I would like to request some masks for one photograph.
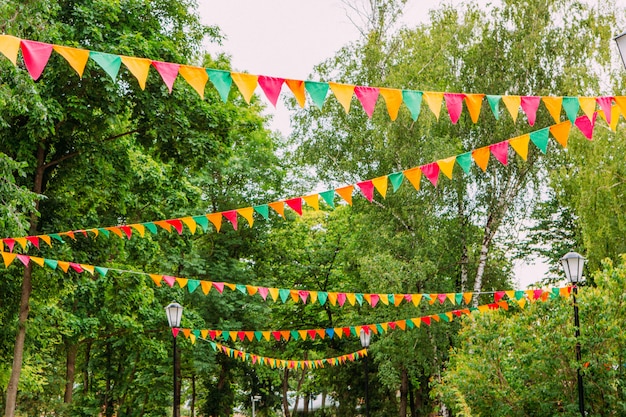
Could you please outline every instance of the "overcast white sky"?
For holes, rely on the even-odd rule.
[[[359,32],[347,15],[349,9],[342,0],[231,0],[227,1],[199,0],[201,15],[205,24],[217,25],[227,38],[221,46],[212,45],[208,48],[211,53],[224,52],[231,56],[233,69],[255,74],[305,80],[309,79],[315,65],[330,57],[345,44],[358,39]],[[410,27],[428,21],[428,10],[439,6],[442,2],[434,0],[408,0],[401,23]],[[519,288],[523,288],[542,277],[547,268],[540,262],[536,265],[517,265],[515,270]],[[276,110],[269,104],[268,113],[273,116],[272,129],[289,134],[289,113],[280,101]],[[352,0],[352,4],[363,5],[368,0]],[[460,4],[460,0],[451,0],[447,3]],[[487,0],[479,0],[484,5]]]

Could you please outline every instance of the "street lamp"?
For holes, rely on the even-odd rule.
[[[614,39],[616,42],[623,63],[626,68],[626,32],[625,32],[620,35],[616,36]]]
[[[180,372],[179,363],[177,360],[177,355],[176,340],[177,332],[173,332],[175,328],[179,328],[183,311],[183,307],[179,304],[175,302],[171,302],[165,309],[169,325],[172,329],[173,339],[173,414],[172,412],[173,417],[180,417],[180,388],[177,380],[177,376]]]
[[[255,403],[261,400],[262,397],[258,395],[254,395],[256,396],[251,396],[252,406],[252,417],[255,417]]]
[[[580,332],[580,327],[578,311],[578,305],[576,299],[577,293],[578,295],[577,284],[582,280],[583,274],[583,269],[586,259],[576,252],[569,252],[560,259],[562,265],[567,278],[573,285],[573,298],[576,341],[576,357],[579,364],[577,371],[577,377],[579,404],[579,409],[581,416],[585,417],[584,404],[583,382],[580,370],[580,364],[582,360],[581,353],[581,348],[579,340]]]
[[[365,412],[366,417],[369,417],[369,410],[368,387],[368,381],[369,377],[368,368],[368,355],[365,355],[364,361],[365,375],[365,406],[366,414]],[[371,334],[369,327],[361,327],[359,334],[361,345],[364,348],[368,348],[370,344]]]

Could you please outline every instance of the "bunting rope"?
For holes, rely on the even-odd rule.
[[[144,90],[151,66],[156,70],[171,94],[175,80],[179,75],[204,99],[205,85],[210,80],[223,101],[227,102],[233,81],[248,104],[258,85],[274,108],[285,83],[300,106],[304,109],[307,93],[314,104],[321,109],[330,90],[348,114],[352,99],[355,95],[368,117],[372,117],[379,96],[383,96],[390,119],[395,120],[403,102],[408,108],[414,121],[418,118],[424,100],[438,121],[444,99],[451,122],[456,125],[462,112],[464,101],[472,121],[477,123],[485,96],[495,118],[499,119],[499,105],[501,100],[515,123],[521,108],[531,126],[535,124],[537,110],[541,101],[557,124],[560,122],[562,109],[573,124],[580,109],[589,119],[598,107],[607,113],[610,123],[612,102],[616,103],[622,114],[626,118],[626,96],[601,96],[591,97],[569,96],[539,96],[495,95],[422,91],[381,87],[362,86],[333,82],[308,81],[220,70],[159,61],[143,58],[119,55],[22,39],[9,35],[0,35],[0,52],[16,66],[18,53],[21,49],[24,64],[31,77],[36,80],[41,76],[53,51],[62,56],[82,79],[89,58],[95,62],[115,82],[122,64],[137,79],[140,89]]]
[[[187,338],[198,338],[214,340],[221,338],[225,343],[229,340],[236,341],[270,341],[273,337],[275,341],[305,340],[308,338],[312,340],[339,337],[358,337],[362,329],[366,333],[382,334],[394,330],[400,330],[404,331],[420,327],[422,323],[430,326],[432,322],[451,322],[456,317],[460,317],[464,314],[468,316],[475,312],[482,313],[492,310],[503,309],[508,310],[509,306],[514,303],[524,308],[527,302],[546,301],[552,298],[567,297],[571,294],[572,287],[556,287],[549,290],[538,289],[523,291],[510,291],[496,292],[501,295],[492,303],[464,309],[458,309],[447,312],[400,320],[356,326],[339,327],[320,329],[280,330],[218,330],[208,329],[172,328],[173,336],[177,337],[180,332]],[[506,293],[508,300],[501,300]]]
[[[301,289],[289,289],[200,280],[107,267],[63,261],[12,253],[0,251],[6,269],[17,259],[26,267],[32,262],[41,267],[47,267],[53,270],[61,269],[65,274],[72,270],[79,274],[86,271],[92,275],[96,274],[105,277],[109,271],[125,274],[132,274],[150,277],[155,284],[160,287],[164,281],[171,289],[176,284],[182,289],[186,287],[190,294],[200,288],[206,296],[213,288],[221,295],[225,288],[250,296],[259,295],[267,302],[268,296],[276,303],[279,299],[284,303],[291,299],[295,303],[311,304],[317,302],[323,306],[328,302],[330,305],[343,307],[347,303],[352,306],[367,303],[373,308],[380,304],[397,306],[412,303],[415,307],[419,306],[422,300],[426,300],[430,306],[438,302],[442,305],[448,300],[452,305],[469,304],[474,295],[487,294],[493,294],[496,303],[506,295],[510,299],[517,299],[526,296],[534,299],[541,295],[540,290],[515,291],[507,290],[483,292],[445,293],[416,293],[398,294],[313,291]]]
[[[171,233],[173,228],[181,236],[186,225],[191,234],[195,234],[199,225],[205,233],[209,230],[209,221],[218,233],[221,229],[224,217],[230,222],[234,230],[238,229],[238,215],[246,219],[249,227],[253,226],[255,213],[268,221],[271,207],[280,217],[285,218],[285,205],[301,217],[304,203],[315,210],[319,210],[320,198],[331,208],[335,208],[335,199],[338,195],[347,205],[352,205],[353,194],[356,188],[371,203],[374,198],[374,190],[378,191],[382,198],[386,198],[389,183],[391,183],[393,192],[397,191],[406,177],[417,192],[420,188],[423,174],[435,188],[441,172],[451,181],[455,165],[459,166],[465,174],[469,173],[473,161],[485,173],[491,155],[503,165],[507,165],[509,145],[526,162],[530,141],[543,153],[546,154],[550,135],[563,147],[566,148],[572,125],[568,120],[560,123],[526,134],[423,165],[345,186],[318,193],[273,202],[261,205],[201,215],[107,227],[102,227],[22,237],[9,237],[1,240],[11,253],[16,243],[26,250],[30,244],[39,249],[42,240],[50,247],[54,241],[65,243],[63,236],[75,240],[77,235],[97,237],[101,234],[108,237],[112,233],[122,239],[128,239],[137,234],[143,238],[147,231],[154,235],[161,229]],[[587,139],[592,140],[595,125],[598,113],[606,120],[603,112],[596,112],[590,119],[585,116],[578,117],[574,123]],[[617,125],[617,116],[612,119],[611,129],[615,130]]]

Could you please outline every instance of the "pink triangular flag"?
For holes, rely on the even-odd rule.
[[[171,94],[173,85],[178,73],[180,66],[179,64],[170,63],[157,61],[152,61],[152,64],[161,76],[168,89]]]
[[[603,111],[605,115],[606,121],[609,126],[611,125],[611,113],[613,98],[612,96],[606,96],[604,97],[599,97],[597,98],[597,102],[599,106]]]
[[[176,278],[171,276],[165,276],[165,275],[162,277],[165,282],[171,287],[173,287],[174,283],[176,282]]]
[[[49,59],[53,49],[53,45],[51,44],[44,43],[33,41],[22,40],[21,45],[22,53],[25,65],[31,76],[36,81],[41,75]]]
[[[593,132],[597,115],[597,112],[594,112],[592,120],[591,120],[585,115],[579,117],[575,120],[575,124],[580,130],[587,139],[592,140],[593,138]]]
[[[28,266],[30,261],[30,257],[25,255],[17,254],[19,255],[16,255],[18,259],[19,260],[25,265],[23,266]]]
[[[231,222],[232,226],[233,226],[234,230],[237,230],[237,212],[236,210],[232,210],[230,211],[222,212],[222,215]]]
[[[289,200],[285,200],[285,203],[293,210],[301,216],[302,216],[302,200],[301,196],[296,198],[290,199]]]
[[[337,302],[342,308],[345,303],[346,299],[346,294],[344,293],[338,293],[337,296]]]
[[[536,113],[542,97],[536,96],[521,96],[521,108],[525,113],[528,119],[530,126],[534,126],[536,118]]]
[[[260,75],[258,79],[258,83],[261,88],[264,92],[267,98],[272,104],[275,108],[277,103],[277,102],[284,80],[283,78],[271,77]]]
[[[458,122],[460,115],[462,111],[462,104],[466,94],[460,93],[445,93],[444,96],[446,102],[446,106],[451,120],[454,125]]]
[[[423,174],[430,180],[432,184],[433,184],[436,188],[439,175],[440,169],[439,165],[435,162],[424,165],[420,167],[420,168]]]
[[[364,196],[365,196],[368,201],[372,202],[373,198],[374,186],[373,182],[370,180],[366,181],[357,183],[357,185],[361,190]]]
[[[224,289],[224,283],[222,282],[212,282],[212,285],[217,289],[220,294],[222,294]]]
[[[372,117],[376,102],[380,92],[380,89],[375,87],[356,86],[354,90],[355,95],[361,103],[365,112],[370,119]]]
[[[372,307],[375,307],[377,304],[380,298],[378,294],[371,294],[370,297],[370,303]]]
[[[262,296],[263,300],[266,300],[267,296],[269,292],[269,289],[266,287],[259,287],[258,289],[258,293]]]
[[[506,166],[508,162],[507,158],[508,156],[508,140],[502,142],[496,143],[489,146],[489,148],[493,156],[504,165]]]

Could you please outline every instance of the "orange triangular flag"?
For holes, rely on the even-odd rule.
[[[612,106],[611,107],[611,122],[609,126],[611,130],[616,131],[617,126],[618,124],[620,112],[619,106],[615,105],[614,105]],[[606,118],[604,111],[600,110],[598,110],[598,114],[602,117],[605,122],[607,121]]]
[[[398,115],[399,109],[401,105],[403,100],[402,95],[402,91],[398,89],[384,88],[380,88],[379,93],[385,101],[387,108],[388,113],[392,121],[396,120]]]
[[[517,117],[519,113],[519,109],[521,104],[521,96],[502,96],[502,100],[504,103],[512,118],[515,124]]]
[[[353,184],[348,186],[336,189],[335,190],[339,196],[340,195],[349,205],[352,205],[352,196],[354,188]]]
[[[162,275],[150,274],[149,275],[156,285],[159,287],[161,286]]]
[[[556,123],[560,123],[560,118],[562,106],[563,97],[559,97],[545,96],[547,97],[542,97],[542,99],[546,108]]]
[[[156,221],[153,223],[159,226],[168,232],[171,232],[172,226],[169,222],[163,220],[161,221]],[[120,233],[120,237],[122,237],[121,234],[121,230]]]
[[[126,66],[129,71],[136,77],[139,83],[141,89],[144,90],[150,67],[152,62],[150,59],[125,56],[121,56],[122,63]]]
[[[450,179],[452,179],[453,170],[456,160],[456,155],[445,159],[439,160],[437,162],[442,172]]]
[[[294,95],[296,100],[302,109],[305,105],[305,83],[301,80],[286,79],[285,82]]]
[[[280,216],[284,218],[284,202],[282,201],[278,201],[280,202],[273,202],[268,204],[269,208],[270,207],[277,212]]]
[[[465,100],[467,108],[473,123],[477,123],[482,106],[482,104],[485,94],[465,94]]]
[[[205,68],[203,68],[185,65],[181,65],[179,68],[179,73],[192,88],[199,94],[202,99],[204,99],[204,93],[206,84],[209,78]]]
[[[337,302],[338,293],[336,292],[328,292],[328,299],[331,304],[331,305],[335,306]]]
[[[300,297],[299,292],[298,290],[290,290],[290,295],[294,303],[298,303],[300,301]]]
[[[201,281],[200,283],[202,290],[205,295],[208,295],[212,288],[212,283],[209,281]]]
[[[387,189],[388,187],[388,176],[382,176],[376,178],[372,180],[372,182],[375,188],[380,194],[383,198],[386,198]]]
[[[280,333],[282,337],[285,341],[289,341],[290,339],[290,331],[286,330],[284,331],[280,331]]]
[[[403,171],[403,175],[407,178],[417,191],[420,189],[421,171],[422,170],[418,167]]]
[[[3,258],[5,267],[8,267],[12,263],[16,256],[16,254],[14,253],[5,252],[1,252],[1,254]]]
[[[63,56],[66,60],[78,74],[82,78],[85,67],[89,58],[89,50],[68,47],[56,45],[53,45],[53,49],[62,56]]]
[[[438,121],[440,115],[441,107],[444,96],[443,92],[423,92],[423,97]]]
[[[526,134],[509,140],[509,144],[517,153],[525,162],[527,159],[528,151],[528,147],[530,139],[530,134]]]
[[[336,98],[343,107],[347,114],[349,111],[351,102],[355,87],[354,85],[342,84],[331,82],[329,82],[329,86]]]
[[[465,303],[465,304],[469,304],[472,298],[473,294],[470,292],[466,292],[464,293],[463,294],[463,299]]]
[[[472,153],[472,156],[477,165],[484,171],[482,172],[486,171],[489,159],[490,153],[489,147],[485,147],[474,150]]]
[[[562,145],[566,149],[571,127],[571,122],[568,120],[561,123],[554,125],[549,128],[550,132],[558,143]]]
[[[594,113],[596,108],[596,97],[578,97],[579,105],[580,103],[580,108],[586,116],[590,119],[592,119]]]
[[[17,58],[21,40],[16,37],[8,35],[0,35],[0,52],[8,58],[13,64],[15,67],[17,60]]]
[[[400,294],[395,294],[394,297],[394,304],[396,307],[400,305],[404,299],[404,297]]]
[[[246,102],[249,104],[252,96],[257,86],[258,82],[258,75],[254,75],[242,73],[238,73],[232,72],[231,76],[238,88]]]
[[[624,118],[626,118],[626,96],[614,96],[613,99],[618,107],[619,107],[621,113]]]
[[[250,227],[252,227],[254,222],[254,220],[253,216],[254,210],[251,206],[247,208],[243,208],[235,210],[243,217],[247,220]]]
[[[58,266],[63,272],[67,273],[69,268],[70,264],[69,262],[58,261]]]
[[[248,294],[252,296],[253,295],[255,295],[258,291],[258,286],[246,285],[246,289]]]
[[[315,194],[311,195],[302,197],[306,204],[311,207],[315,210],[319,210],[319,196],[318,194]]]
[[[221,227],[222,221],[222,216],[221,212],[216,212],[218,213],[214,213],[206,215],[209,221],[213,224],[216,229],[217,232],[219,232]]]

